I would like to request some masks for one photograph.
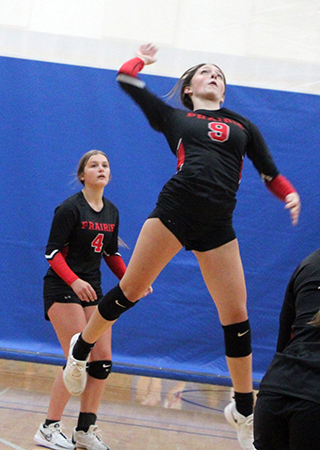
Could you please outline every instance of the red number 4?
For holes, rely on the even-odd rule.
[[[101,233],[99,233],[94,239],[91,244],[91,245],[96,253],[100,253],[102,249],[103,245],[103,243],[104,235]]]
[[[207,133],[211,139],[215,141],[224,142],[228,140],[229,136],[229,127],[227,124],[218,122],[211,122],[207,125],[211,131]]]

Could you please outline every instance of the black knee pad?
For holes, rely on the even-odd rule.
[[[109,375],[111,371],[112,367],[112,361],[110,360],[100,360],[98,361],[93,361],[88,363],[87,366],[87,372],[91,377],[102,380],[107,378]]]
[[[249,322],[247,319],[246,321],[239,323],[223,326],[224,334],[225,346],[225,350],[226,356],[231,357],[244,357],[249,355],[252,353],[251,342],[251,332]]]
[[[117,286],[109,291],[101,300],[98,305],[98,309],[103,318],[108,321],[113,321],[119,318],[122,313],[123,313],[135,305],[136,302],[132,302],[127,299],[124,295],[118,284]]]

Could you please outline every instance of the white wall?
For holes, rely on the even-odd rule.
[[[314,0],[130,0],[0,0],[0,55],[14,57],[104,68],[117,69],[122,62],[133,55],[139,43],[154,42],[159,46],[158,64],[146,68],[145,72],[177,77],[188,67],[202,61],[216,62],[225,71],[229,83],[242,85],[320,94],[320,1]]]

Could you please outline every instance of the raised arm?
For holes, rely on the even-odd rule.
[[[138,73],[143,69],[144,65],[153,64],[156,60],[155,56],[157,52],[157,48],[152,44],[148,44],[144,45],[141,45],[136,53],[136,57],[123,64],[119,70],[117,80],[122,88],[140,107],[146,116],[151,126],[157,131],[163,131],[163,125],[173,109],[161,99],[149,91],[146,87],[145,82],[137,77]]]
[[[144,44],[140,46],[136,53],[136,56],[144,61],[144,65],[148,65],[152,64],[157,61],[155,56],[158,50],[156,46],[150,43],[148,44]]]
[[[136,57],[130,60],[123,64],[119,70],[119,74],[126,75],[130,76],[135,78],[140,71],[142,70],[145,65],[153,64],[156,60],[155,56],[157,52],[157,48],[151,44],[146,44],[140,46],[136,53]]]

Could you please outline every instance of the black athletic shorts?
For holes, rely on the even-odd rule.
[[[216,225],[204,224],[185,216],[167,211],[163,208],[157,206],[147,218],[159,218],[164,225],[169,229],[187,250],[193,250],[203,252],[217,248],[235,239],[236,235],[232,225],[232,220],[228,220],[224,224]]]
[[[55,303],[73,303],[78,304],[85,308],[89,306],[97,305],[99,301],[103,296],[101,288],[93,287],[97,295],[97,300],[88,302],[79,300],[79,298],[72,289],[72,288],[66,285],[67,284],[63,285],[52,276],[45,276],[44,279],[43,293],[45,318],[46,320],[50,320],[48,316],[48,312],[50,307]]]
[[[257,450],[319,450],[320,446],[320,404],[315,402],[285,395],[264,393],[258,393],[254,414],[254,445]]]

